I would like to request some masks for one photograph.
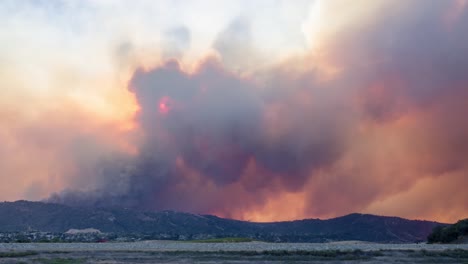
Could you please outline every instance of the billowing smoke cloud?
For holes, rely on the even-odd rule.
[[[264,59],[272,52],[263,52],[262,45],[268,50],[269,44],[257,29],[262,20],[248,14],[237,14],[212,36],[208,52],[194,64],[186,63],[192,48],[197,46],[197,29],[174,24],[162,33],[161,61],[150,67],[146,63],[131,72],[126,88],[137,108],[128,124],[131,129],[123,136],[97,124],[69,133],[77,127],[76,123],[53,127],[71,134],[59,144],[71,152],[71,162],[63,169],[70,189],[53,195],[49,200],[71,204],[94,206],[118,206],[154,210],[168,209],[204,213],[250,220],[278,220],[308,217],[331,217],[357,211],[450,221],[467,216],[468,184],[468,123],[464,113],[468,111],[468,36],[465,31],[468,26],[468,5],[466,1],[414,1],[410,2],[376,1],[366,8],[368,1],[358,2],[338,17],[333,16],[341,1],[313,1],[311,14],[302,29],[310,47],[287,57],[277,55],[276,60]],[[123,53],[131,53],[132,45],[121,45]],[[121,147],[112,147],[112,140],[118,140]],[[327,27],[327,19],[335,21]],[[30,193],[41,192],[32,188]]]
[[[251,203],[252,197],[236,197],[235,192],[228,195],[223,191],[230,188],[236,188],[262,199],[262,191],[270,194],[272,187],[294,191],[300,190],[313,172],[327,167],[339,158],[344,148],[343,136],[345,123],[340,117],[328,118],[330,114],[339,116],[339,110],[334,110],[336,102],[331,101],[309,105],[309,102],[297,103],[292,97],[300,90],[314,94],[314,90],[298,86],[295,91],[281,92],[275,88],[259,87],[250,81],[226,72],[216,60],[210,59],[202,63],[194,73],[185,73],[176,61],[169,61],[164,65],[148,72],[137,70],[130,83],[130,90],[134,93],[140,108],[137,119],[142,135],[138,157],[130,163],[134,170],[128,173],[124,179],[129,187],[121,194],[115,193],[108,197],[86,197],[80,198],[80,194],[64,195],[65,203],[93,203],[128,204],[128,206],[149,209],[173,209],[197,212],[210,211],[227,213],[226,203],[233,208]],[[114,184],[122,184],[109,176],[109,181],[100,192],[106,194],[116,191]],[[220,204],[207,207],[206,200],[216,201]],[[111,167],[104,173],[116,173]],[[205,188],[212,189],[212,194],[206,192]]]

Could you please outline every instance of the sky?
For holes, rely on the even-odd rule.
[[[404,1],[382,0],[260,0],[90,1],[2,0],[0,8],[0,200],[37,200],[84,206],[121,206],[144,210],[174,210],[254,221],[274,221],[313,218],[330,218],[356,212],[449,222],[468,217],[468,0],[420,0]]]

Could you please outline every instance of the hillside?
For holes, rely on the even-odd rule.
[[[119,208],[89,208],[73,207],[57,204],[23,201],[0,203],[0,232],[37,231],[60,233],[73,229],[95,228],[102,232],[120,234],[143,234],[155,239],[191,239],[217,237],[248,237],[268,241],[303,242],[316,242],[350,240],[358,240],[376,242],[413,242],[424,241],[428,235],[438,223],[426,221],[411,220],[395,217],[389,217],[361,214],[352,214],[327,220],[311,219],[283,222],[263,223],[257,223],[220,218],[215,216],[168,211],[156,212],[145,212]]]

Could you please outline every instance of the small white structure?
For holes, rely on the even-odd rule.
[[[102,232],[100,230],[92,228],[87,228],[85,229],[69,229],[65,234],[75,235],[80,234],[101,234]]]

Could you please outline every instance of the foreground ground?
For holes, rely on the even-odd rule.
[[[310,262],[333,263],[462,263],[468,263],[468,244],[458,245],[397,244],[383,244],[355,242],[319,243],[269,243],[257,242],[235,243],[205,243],[162,241],[147,241],[131,243],[50,243],[0,244],[0,263],[40,263],[44,264],[63,263],[248,263],[306,263]]]

